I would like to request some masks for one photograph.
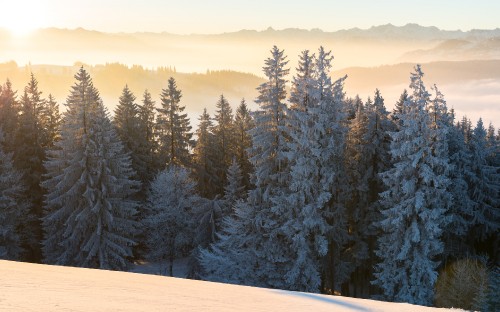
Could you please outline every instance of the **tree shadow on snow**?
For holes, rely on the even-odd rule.
[[[350,309],[354,311],[373,311],[363,306],[351,303],[336,299],[334,296],[320,295],[311,293],[295,292],[279,290],[272,290],[275,292],[285,295],[292,296],[301,297],[314,300],[323,302],[340,306]]]

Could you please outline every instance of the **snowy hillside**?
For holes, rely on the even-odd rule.
[[[349,298],[239,286],[131,273],[53,266],[5,261],[0,261],[0,311],[183,311],[277,311],[421,311],[442,310],[406,304],[401,304]]]

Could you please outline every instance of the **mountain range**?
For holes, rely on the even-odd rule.
[[[129,33],[108,33],[83,29],[64,29],[50,28],[40,29],[24,37],[16,37],[0,29],[0,64],[0,81],[10,78],[18,90],[22,90],[31,71],[35,73],[45,94],[53,93],[59,101],[63,102],[72,83],[72,76],[80,65],[86,64],[108,107],[113,110],[124,84],[128,84],[139,99],[146,88],[155,96],[159,94],[170,74],[175,77],[184,95],[183,100],[192,119],[196,120],[204,106],[212,113],[219,95],[224,94],[235,108],[243,96],[252,107],[256,94],[256,87],[263,81],[262,67],[273,45],[285,50],[293,76],[300,52],[307,48],[315,53],[320,45],[331,51],[334,57],[333,78],[347,74],[346,89],[348,97],[358,95],[366,99],[377,88],[381,89],[390,110],[409,81],[409,75],[415,63],[422,63],[429,89],[435,82],[459,115],[467,115],[474,120],[482,116],[500,126],[500,28],[488,30],[452,31],[412,24],[398,27],[388,24],[364,29],[355,28],[330,32],[317,29],[247,30],[217,34],[197,34],[183,35],[145,32]]]
[[[275,30],[271,28],[262,31],[248,30],[218,34],[202,34],[180,35],[165,33],[138,32],[134,33],[108,33],[82,29],[68,29],[48,28],[40,29],[24,37],[13,37],[6,31],[0,31],[0,63],[12,60],[20,64],[41,64],[72,65],[76,60],[89,64],[102,64],[110,62],[118,62],[129,65],[138,64],[148,67],[171,66],[182,72],[203,72],[208,69],[213,70],[222,70],[227,69],[260,74],[262,62],[268,55],[268,51],[274,45],[284,49],[294,64],[299,53],[305,49],[315,51],[321,45],[334,51],[336,69],[352,66],[374,66],[404,62],[417,62],[500,59],[500,28],[490,30],[450,31],[410,24],[400,27],[388,24],[364,29],[357,28],[328,32],[317,29],[308,30],[300,29]]]

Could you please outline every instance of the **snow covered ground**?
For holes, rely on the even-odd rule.
[[[274,312],[287,311],[312,311],[316,312],[327,311],[349,312],[358,311],[424,311],[445,310],[398,303],[392,303],[335,296],[330,296],[215,283],[141,274],[23,263],[7,261],[0,261],[0,311],[14,312],[19,311],[201,311],[205,312],[218,311],[270,311]]]

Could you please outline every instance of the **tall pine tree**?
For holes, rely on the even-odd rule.
[[[217,177],[215,171],[215,147],[213,134],[211,131],[213,127],[212,120],[205,107],[202,114],[199,118],[198,128],[196,132],[197,139],[195,144],[193,156],[194,162],[194,172],[197,182],[197,187],[200,195],[206,198],[213,198],[216,194],[216,183]]]
[[[139,147],[140,143],[145,139],[141,135],[140,129],[139,110],[138,106],[135,102],[136,98],[126,84],[119,99],[119,103],[116,107],[114,113],[113,123],[119,138],[124,146],[126,152],[129,153],[132,161],[132,167],[137,174],[136,178],[142,182],[147,183],[146,163]]]
[[[30,210],[27,218],[26,223],[23,227],[23,233],[28,253],[27,258],[28,260],[37,262],[41,261],[41,253],[42,227],[40,220],[42,216],[43,206],[43,199],[44,193],[40,185],[44,171],[43,162],[45,159],[46,148],[53,143],[48,141],[47,129],[44,126],[44,120],[46,109],[46,101],[41,97],[42,92],[38,88],[38,82],[32,73],[30,80],[24,91],[23,95],[20,102],[21,106],[21,114],[19,118],[19,129],[17,133],[16,140],[17,144],[14,153],[14,160],[16,168],[22,173],[26,191],[25,195],[30,205]]]
[[[25,251],[22,245],[23,241],[21,236],[22,226],[29,211],[29,205],[25,198],[25,188],[23,184],[22,175],[17,171],[13,165],[12,153],[8,154],[3,151],[4,147],[3,133],[0,127],[0,259],[15,260],[22,260]]]
[[[168,81],[168,88],[162,89],[161,98],[161,104],[162,108],[157,109],[158,113],[156,127],[157,133],[159,140],[159,152],[160,166],[162,167],[174,165],[187,167],[191,167],[191,159],[190,150],[193,145],[191,128],[187,114],[183,113],[185,106],[179,106],[182,95],[180,89],[179,91],[175,80],[172,76]]]
[[[143,184],[143,189],[147,189],[150,182],[154,179],[159,165],[158,162],[157,152],[158,146],[155,135],[155,103],[152,99],[151,95],[148,90],[145,90],[143,95],[142,104],[138,106],[139,130],[138,128],[140,141],[139,146],[139,153],[142,157],[144,162],[144,170],[139,173]]]
[[[238,163],[242,171],[243,183],[247,191],[251,188],[250,177],[254,170],[249,158],[248,151],[252,145],[252,140],[248,132],[254,127],[254,122],[245,100],[243,98],[236,111],[234,124],[235,128],[235,152]]]
[[[285,285],[284,277],[287,271],[289,258],[287,254],[288,250],[287,240],[280,226],[288,216],[283,197],[286,191],[289,180],[286,156],[287,144],[287,137],[285,132],[286,122],[286,105],[284,101],[286,97],[286,76],[290,70],[285,68],[288,62],[283,51],[274,46],[271,51],[272,56],[265,61],[264,72],[268,80],[258,87],[259,95],[256,101],[261,109],[255,112],[255,119],[256,127],[250,131],[254,145],[250,151],[251,161],[256,170],[253,179],[256,188],[250,191],[247,201],[236,204],[234,216],[226,221],[218,242],[212,245],[211,249],[202,252],[201,261],[206,272],[206,278],[213,280],[278,288]]]
[[[382,289],[385,297],[390,300],[407,302],[431,306],[434,295],[434,284],[437,278],[438,259],[443,252],[442,233],[450,219],[446,216],[450,203],[450,197],[447,190],[450,181],[446,174],[449,169],[445,132],[434,125],[426,109],[430,102],[430,96],[422,82],[423,72],[418,64],[411,76],[410,88],[413,92],[404,103],[402,113],[395,115],[401,121],[400,131],[392,133],[391,154],[395,165],[381,175],[388,190],[381,194],[384,208],[381,212],[382,216],[379,226],[383,232],[379,238],[379,246],[376,253],[382,261],[376,265],[376,279],[374,283]]]
[[[474,240],[468,243],[473,245],[478,253],[487,252],[494,257],[498,257],[499,243],[494,234],[498,232],[500,225],[500,200],[499,196],[500,188],[500,174],[497,167],[490,165],[488,162],[492,149],[488,146],[487,137],[487,132],[480,117],[472,133],[468,145],[471,158],[470,161],[470,169],[466,178],[468,185],[469,196],[473,203],[472,224],[468,237]]]
[[[234,148],[235,135],[232,109],[229,103],[225,97],[222,94],[216,104],[217,111],[214,117],[215,125],[213,125],[212,131],[214,138],[214,149],[216,157],[215,169],[216,171],[216,193],[222,195],[226,184],[226,174],[235,153]]]
[[[187,256],[192,247],[194,239],[194,228],[193,215],[192,211],[198,200],[195,190],[195,183],[190,179],[188,170],[184,168],[176,166],[172,166],[160,172],[152,182],[148,198],[149,206],[149,212],[148,217],[144,220],[144,224],[147,229],[147,244],[149,248],[148,259],[152,261],[158,261],[163,269],[161,274],[166,275],[173,276],[173,263],[176,258]]]
[[[131,162],[110,121],[108,115],[88,73],[82,67],[75,76],[76,81],[66,102],[67,109],[65,113],[61,133],[61,140],[57,142],[45,164],[48,179],[42,184],[47,191],[45,211],[43,222],[45,231],[44,254],[46,263],[110,269],[125,269],[128,265],[132,252],[137,225],[135,218],[137,203],[131,199],[141,184],[131,179],[134,173],[131,167]]]
[[[16,141],[16,136],[18,131],[19,125],[19,116],[21,108],[17,99],[17,92],[12,89],[12,84],[8,78],[5,83],[0,89],[0,124],[3,130],[5,142],[4,146],[5,150],[4,152],[9,153],[13,152],[17,146]]]

